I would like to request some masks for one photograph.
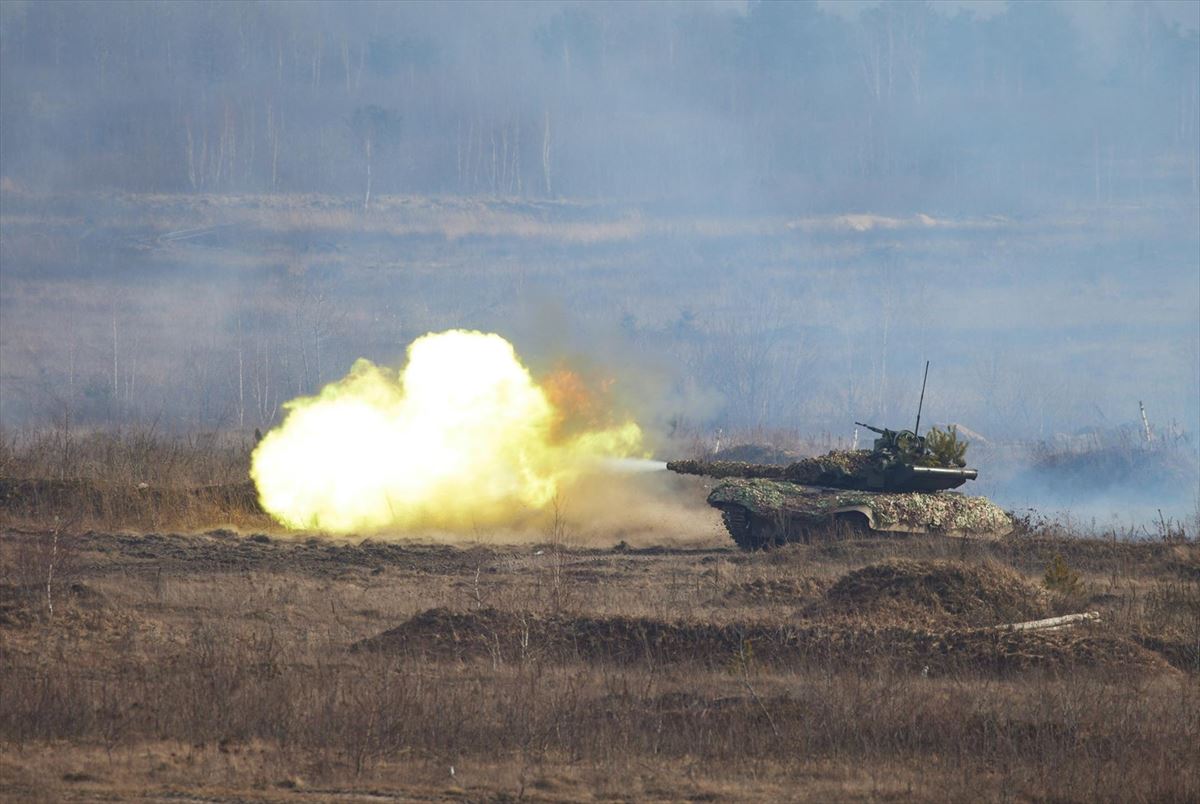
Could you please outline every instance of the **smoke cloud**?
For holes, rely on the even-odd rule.
[[[287,526],[339,533],[373,532],[386,528],[438,527],[463,529],[508,524],[555,501],[562,486],[590,471],[600,471],[603,459],[627,456],[639,450],[642,430],[632,420],[595,430],[587,424],[597,416],[582,388],[571,383],[569,396],[561,390],[566,381],[558,377],[556,393],[537,385],[508,342],[498,335],[460,330],[422,336],[409,347],[407,364],[397,374],[360,360],[346,377],[324,387],[316,397],[292,399],[280,427],[268,433],[253,455],[251,472],[265,509]]]

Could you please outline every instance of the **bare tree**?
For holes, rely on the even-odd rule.
[[[543,177],[544,181],[545,192],[548,197],[553,197],[551,174],[551,120],[548,108],[544,115],[543,139],[541,153]]]
[[[369,105],[357,108],[350,121],[350,127],[364,154],[366,187],[363,207],[364,211],[368,210],[372,191],[373,169],[374,156],[379,149],[390,145],[399,139],[401,117],[394,112],[376,105]]]

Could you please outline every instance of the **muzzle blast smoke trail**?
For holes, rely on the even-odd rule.
[[[637,474],[649,472],[666,471],[667,467],[667,462],[643,458],[605,458],[598,463],[604,470],[616,474]]]

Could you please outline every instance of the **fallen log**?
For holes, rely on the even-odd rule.
[[[1088,612],[1066,615],[1038,620],[1006,624],[995,626],[995,630],[1012,631],[1041,630],[1056,630],[1071,627],[1083,622],[1099,621],[1100,615],[1097,610]]]

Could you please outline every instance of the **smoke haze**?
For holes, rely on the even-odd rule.
[[[358,357],[397,367],[408,343],[425,332],[465,327],[502,333],[540,371],[561,361],[593,363],[663,447],[695,433],[784,431],[850,441],[854,420],[911,427],[925,359],[933,362],[925,410],[930,422],[960,422],[993,443],[1112,444],[1140,430],[1139,400],[1154,431],[1195,462],[1200,403],[1200,28],[1194,3],[273,3],[0,3],[0,425],[153,423],[167,429],[271,428],[287,402],[344,375]]]

